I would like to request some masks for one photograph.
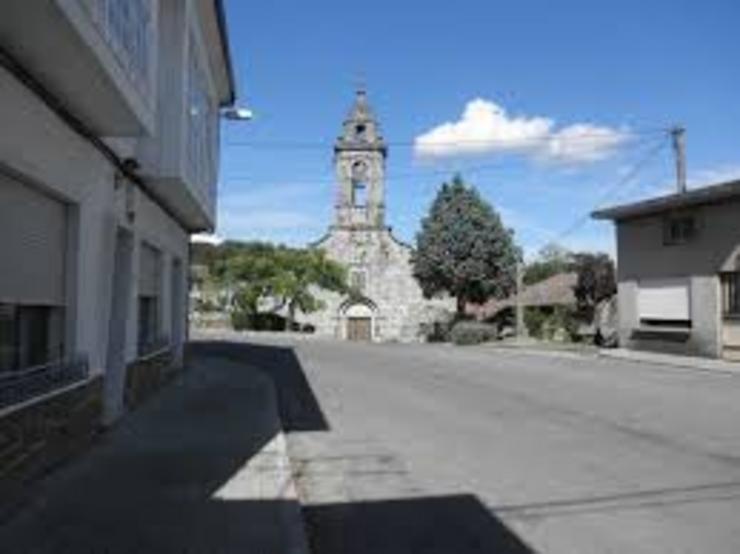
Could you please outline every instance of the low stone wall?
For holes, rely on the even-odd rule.
[[[23,498],[23,493],[28,482],[40,476],[58,464],[89,445],[100,426],[103,398],[103,380],[101,375],[88,380],[68,386],[0,412],[0,519]]]
[[[137,359],[127,366],[126,383],[124,401],[127,408],[132,409],[144,401],[157,391],[176,374],[178,368],[174,366],[175,357],[173,349],[165,349]]]

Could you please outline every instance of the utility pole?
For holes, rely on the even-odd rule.
[[[524,338],[528,335],[524,320],[524,308],[522,295],[523,289],[523,283],[524,265],[522,261],[518,261],[516,267],[516,334],[518,339]]]
[[[675,126],[670,130],[676,162],[676,168],[677,190],[679,194],[685,193],[687,189],[686,176],[685,134],[685,129],[681,126]]]

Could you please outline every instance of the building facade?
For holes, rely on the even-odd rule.
[[[366,92],[360,89],[334,148],[334,159],[337,184],[334,222],[326,235],[311,247],[324,249],[328,257],[347,267],[353,293],[345,296],[322,291],[318,293],[326,306],[322,311],[305,317],[305,322],[314,326],[318,334],[351,340],[378,341],[413,341],[423,339],[429,325],[448,317],[454,304],[448,299],[425,300],[412,272],[410,261],[412,248],[395,238],[385,219],[385,166],[387,151],[378,123],[368,103]]]
[[[621,344],[632,348],[740,360],[740,182],[734,181],[596,212],[595,218],[615,220],[618,258],[618,306]]]
[[[29,456],[23,444],[43,445],[39,455],[45,460],[60,438],[48,436],[55,429],[79,429],[110,423],[166,378],[169,369],[181,365],[187,330],[187,275],[190,233],[214,228],[220,108],[233,102],[234,90],[221,2],[212,0],[50,0],[42,2],[4,1],[0,25],[0,204],[0,442],[8,465]],[[45,421],[67,417],[70,421]]]

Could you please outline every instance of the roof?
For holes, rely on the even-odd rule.
[[[347,117],[347,121],[359,122],[374,121],[374,115],[369,105],[367,98],[367,93],[364,88],[360,88],[356,92],[355,100],[351,109]]]
[[[522,292],[522,304],[526,307],[537,307],[563,305],[572,305],[576,304],[574,289],[577,283],[577,274],[573,272],[556,274],[544,280],[524,288]],[[491,317],[502,310],[510,307],[514,307],[517,303],[517,296],[513,295],[503,300],[492,299],[482,305],[470,306],[470,312],[483,319]]]
[[[226,67],[229,82],[230,94],[228,99],[225,105],[233,105],[236,98],[236,84],[232,60],[230,51],[228,29],[226,22],[223,0],[215,0],[215,5],[217,16],[217,20],[220,32],[222,53]]]
[[[678,193],[596,211],[591,214],[593,218],[619,221],[639,217],[658,214],[670,211],[702,205],[715,204],[731,200],[740,200],[740,180],[735,180],[698,188],[682,193]]]

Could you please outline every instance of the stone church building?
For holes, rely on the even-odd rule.
[[[350,340],[373,341],[411,341],[422,340],[434,322],[449,318],[454,310],[454,302],[449,299],[424,299],[420,287],[413,276],[410,261],[412,248],[394,237],[385,220],[385,166],[387,148],[364,91],[360,90],[343,126],[343,130],[334,147],[334,157],[337,185],[334,221],[325,236],[311,246],[325,251],[328,257],[347,267],[354,294],[347,296],[321,291],[317,294],[325,302],[325,310],[305,316],[304,321],[314,326],[317,334]]]

